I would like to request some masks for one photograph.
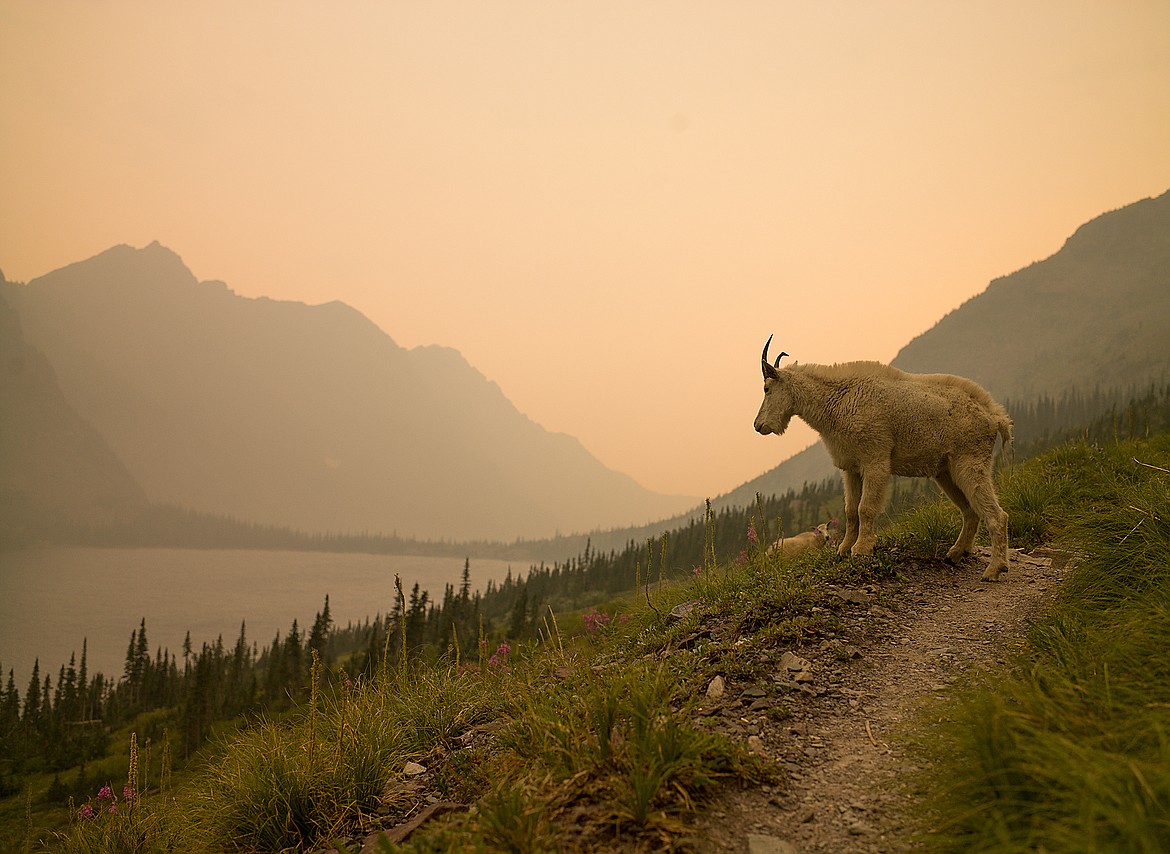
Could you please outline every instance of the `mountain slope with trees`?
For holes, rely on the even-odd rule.
[[[1062,417],[1070,423],[1083,423],[1170,378],[1170,191],[1095,218],[1077,229],[1058,252],[1019,271],[992,281],[987,289],[943,317],[938,323],[903,347],[891,364],[909,372],[958,374],[976,380],[1009,409],[1016,423],[1016,441],[1031,442],[1060,429]],[[820,442],[717,500],[716,505],[750,503],[755,493],[780,494],[836,473]]]
[[[947,315],[901,350],[891,364],[908,371],[956,373],[967,376],[985,386],[997,399],[1029,403],[1042,396],[1058,397],[1073,388],[1089,394],[1095,389],[1140,389],[1170,375],[1170,210],[1170,191],[1100,216],[1081,226],[1053,256],[991,282],[987,289]]]

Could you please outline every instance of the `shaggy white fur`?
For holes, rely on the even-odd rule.
[[[786,556],[793,556],[814,549],[836,544],[841,541],[841,533],[836,519],[829,522],[823,523],[812,530],[789,537],[782,537],[769,546],[768,552],[773,553],[778,552]]]
[[[768,344],[763,350],[764,399],[753,426],[762,434],[782,434],[795,414],[819,433],[835,465],[843,471],[846,525],[838,554],[870,555],[876,539],[872,525],[885,506],[889,475],[932,477],[959,508],[963,519],[961,534],[946,555],[952,562],[969,552],[981,520],[991,535],[991,559],[981,578],[995,582],[1008,567],[1008,516],[999,505],[992,479],[996,438],[1001,437],[1005,451],[1011,448],[1013,425],[1005,409],[983,388],[967,378],[944,374],[911,374],[877,362],[855,362],[831,365],[795,364],[782,368],[767,361]]]

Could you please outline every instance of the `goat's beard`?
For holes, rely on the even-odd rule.
[[[777,421],[769,426],[773,435],[777,435],[778,436],[784,434],[788,427],[793,414],[786,414],[779,417]]]

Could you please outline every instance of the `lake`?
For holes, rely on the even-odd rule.
[[[75,652],[79,665],[83,639],[88,639],[87,659],[90,676],[99,671],[115,679],[121,676],[130,637],[144,617],[152,659],[160,646],[181,659],[183,641],[188,630],[195,649],[221,635],[229,648],[238,638],[241,622],[246,621],[247,639],[263,647],[271,643],[278,629],[284,637],[295,618],[306,633],[328,594],[333,624],[341,626],[393,610],[395,573],[401,576],[406,597],[415,583],[439,600],[447,583],[459,587],[464,558],[247,550],[40,548],[0,552],[0,690],[12,669],[23,700],[35,659],[39,659],[41,678],[49,674],[55,687],[59,670]],[[482,590],[489,580],[503,581],[510,567],[514,576],[526,576],[529,566],[498,560],[471,559],[470,570],[473,589]]]

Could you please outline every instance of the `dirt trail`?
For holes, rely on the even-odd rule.
[[[1013,552],[1012,569],[993,585],[978,580],[985,557],[971,558],[960,568],[917,568],[909,585],[841,591],[843,600],[851,600],[846,612],[847,631],[839,641],[796,651],[810,664],[798,681],[791,681],[793,666],[782,667],[767,686],[769,695],[778,690],[792,716],[780,721],[750,713],[751,706],[744,702],[736,719],[724,718],[756,747],[784,764],[788,779],[784,785],[728,795],[712,812],[705,833],[709,840],[706,851],[790,854],[909,851],[905,810],[910,803],[907,775],[913,764],[892,736],[941,690],[967,671],[1001,666],[1026,634],[1028,622],[1050,602],[1064,573],[1063,560],[1041,552],[1030,555]],[[759,686],[727,686],[733,705],[736,694],[759,694]]]

